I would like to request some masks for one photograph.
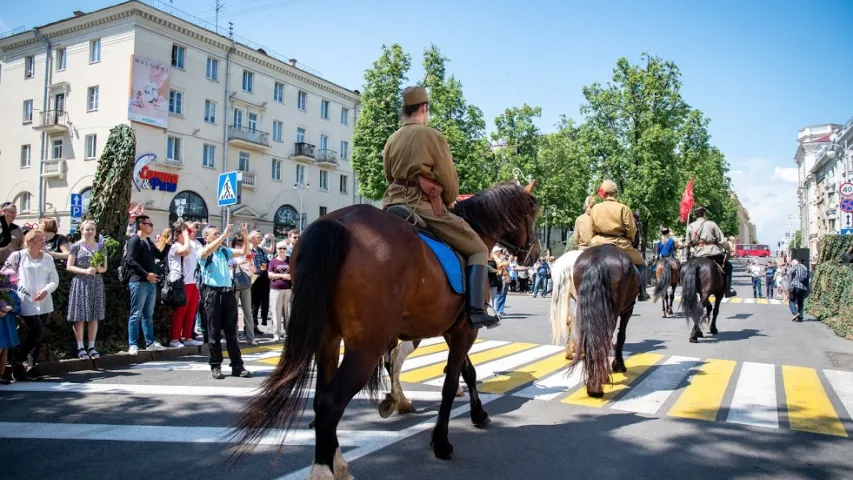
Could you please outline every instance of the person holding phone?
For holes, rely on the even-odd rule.
[[[292,285],[289,264],[290,258],[288,254],[288,242],[281,241],[276,244],[276,256],[269,261],[268,269],[268,273],[270,281],[270,288],[269,295],[273,318],[274,336],[272,341],[279,341],[281,337],[281,333],[286,330],[287,324],[289,317],[289,308],[291,297],[291,291]]]
[[[128,321],[129,354],[137,354],[139,349],[138,342],[140,323],[146,344],[146,349],[150,351],[157,351],[166,349],[158,342],[154,331],[153,316],[157,294],[157,285],[160,281],[155,260],[165,261],[165,257],[162,250],[158,249],[151,238],[155,226],[147,215],[140,215],[136,217],[136,233],[127,242],[126,265],[129,273],[130,305],[130,313]]]

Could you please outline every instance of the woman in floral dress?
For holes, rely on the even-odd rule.
[[[95,340],[99,321],[103,320],[105,316],[105,299],[102,275],[107,269],[105,251],[103,264],[96,267],[92,266],[92,256],[104,246],[96,241],[96,224],[89,219],[80,224],[82,239],[71,246],[67,266],[67,271],[74,274],[69,291],[68,316],[68,321],[72,323],[75,339],[77,343],[78,357],[82,359],[94,359],[99,358],[99,354],[95,348]],[[83,324],[88,324],[88,349],[84,349]]]

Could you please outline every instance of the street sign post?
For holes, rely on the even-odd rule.
[[[839,190],[842,197],[849,197],[853,196],[853,182],[845,182],[840,185],[840,186]]]
[[[76,193],[72,193],[70,196],[70,233],[75,233],[81,222],[83,210],[82,194]]]
[[[848,229],[853,228],[853,212],[842,212],[841,217],[841,229]]]
[[[853,198],[845,198],[843,199],[842,199],[839,206],[843,213],[844,212],[853,212]]]
[[[217,193],[218,206],[223,207],[231,206],[240,204],[241,200],[241,183],[238,179],[238,172],[234,171],[230,172],[219,174]]]
[[[842,228],[840,232],[841,235],[853,235],[853,228]]]

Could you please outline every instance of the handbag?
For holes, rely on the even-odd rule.
[[[236,265],[233,268],[233,283],[235,291],[241,291],[252,287],[252,280],[242,269],[238,269]]]
[[[183,276],[183,257],[180,257],[180,270],[181,274],[178,280],[172,281],[168,280],[168,275],[165,281],[161,293],[161,303],[168,306],[175,307],[180,307],[186,305],[188,300],[186,294]]]

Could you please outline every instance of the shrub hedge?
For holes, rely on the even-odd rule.
[[[806,311],[814,316],[829,326],[841,337],[853,340],[853,264],[841,262],[842,254],[853,254],[853,236],[847,235],[826,235],[820,242],[818,250],[819,263],[812,275],[810,296],[806,299]]]

